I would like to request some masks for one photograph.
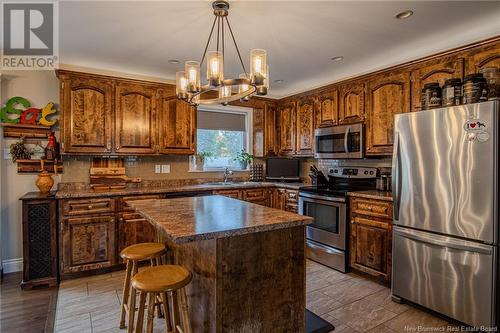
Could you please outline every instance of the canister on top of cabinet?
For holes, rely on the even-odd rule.
[[[488,93],[487,96],[489,100],[491,99],[500,98],[500,69],[497,67],[487,67],[480,70],[480,73],[482,73],[487,82],[488,89]]]
[[[442,106],[456,106],[461,104],[462,100],[462,82],[460,78],[452,78],[447,80],[446,80],[442,89]]]
[[[439,108],[441,105],[441,89],[438,82],[432,82],[424,85],[421,98],[422,110],[426,110],[434,108]]]
[[[487,84],[486,80],[481,73],[475,73],[466,76],[462,86],[463,104],[477,103],[482,101],[486,101],[488,93]]]

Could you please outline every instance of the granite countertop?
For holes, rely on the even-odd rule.
[[[393,201],[392,194],[392,192],[388,191],[369,190],[365,190],[363,191],[356,191],[348,192],[348,195],[352,197],[358,197],[372,199],[387,201]]]
[[[95,191],[89,188],[81,189],[74,189],[60,190],[56,192],[56,198],[60,199],[69,198],[82,198],[95,197],[118,196],[122,196],[148,194],[175,193],[190,192],[198,192],[231,189],[259,188],[266,187],[277,187],[298,190],[299,187],[307,185],[303,183],[292,183],[270,182],[235,182],[227,185],[213,184],[202,184],[180,185],[132,187],[123,189],[104,191]]]
[[[140,200],[129,201],[126,203],[143,216],[158,229],[162,229],[170,240],[178,244],[195,241],[228,237],[251,233],[302,226],[312,223],[312,218],[284,211],[221,196],[216,196],[189,197],[166,199]]]

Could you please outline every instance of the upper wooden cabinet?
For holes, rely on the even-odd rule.
[[[318,97],[317,113],[316,118],[316,122],[315,127],[324,127],[333,126],[338,124],[338,108],[339,104],[338,99],[338,92],[337,90],[321,92]]]
[[[157,129],[156,111],[158,100],[157,89],[143,85],[126,83],[117,83],[115,91],[115,153],[145,154],[152,154],[156,152],[157,138]]]
[[[196,146],[196,109],[185,102],[178,99],[169,92],[162,92],[161,105],[159,115],[159,152],[167,154],[195,154]]]
[[[363,82],[354,82],[352,83],[345,84],[339,87],[340,94],[340,98],[339,121],[340,124],[346,124],[358,122],[361,122],[365,120],[365,99],[364,92],[365,88]]]
[[[296,115],[295,102],[289,102],[280,106],[278,110],[278,116],[279,148],[279,155],[291,155],[295,154],[296,150]]]
[[[314,108],[315,104],[315,100],[310,97],[306,97],[306,98],[299,100],[297,104],[296,137],[297,140],[296,145],[296,150],[295,154],[302,156],[312,156],[314,148],[314,120],[315,112]]]
[[[152,155],[160,153],[169,154],[194,154],[196,143],[196,110],[185,103],[176,100],[173,86],[164,84],[143,81],[131,80],[91,74],[59,70],[57,74],[61,83],[61,134],[62,150],[64,154],[115,155]]]
[[[112,115],[113,85],[111,81],[107,80],[98,80],[87,77],[71,77],[66,75],[62,75],[60,88],[61,114],[61,129],[62,153],[85,153],[89,154],[110,153],[112,150]]]
[[[277,109],[274,104],[267,103],[265,107],[265,111],[264,116],[265,116],[265,120],[264,147],[266,156],[273,156],[277,154],[277,138],[276,127]]]
[[[457,58],[453,56],[444,57],[425,62],[417,65],[415,69],[411,73],[411,90],[412,100],[411,111],[417,111],[421,110],[421,91],[424,85],[431,82],[438,82],[442,87],[447,79],[454,78],[463,78],[464,68],[464,62],[463,58]]]
[[[392,155],[393,133],[393,118],[394,114],[408,112],[410,111],[410,73],[405,71],[403,72],[385,73],[376,76],[367,82],[367,114],[366,155]]]
[[[466,53],[467,58],[466,67],[466,73],[469,74],[479,72],[480,69],[488,67],[500,67],[500,41],[493,43],[489,43],[485,45],[480,46]]]

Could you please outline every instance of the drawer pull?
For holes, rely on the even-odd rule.
[[[88,209],[93,209],[93,206],[92,205],[88,205]]]

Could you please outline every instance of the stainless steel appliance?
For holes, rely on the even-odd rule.
[[[351,158],[364,158],[364,129],[363,124],[358,123],[356,124],[345,125],[339,126],[315,129],[315,151],[314,158],[340,158],[344,159]]]
[[[312,186],[300,187],[299,192],[299,214],[310,216],[314,218],[314,222],[306,228],[306,253],[308,258],[343,272],[347,272],[348,247],[348,222],[347,195],[349,191],[365,189],[375,189],[375,181],[377,173],[377,168],[365,168],[337,167],[328,170],[328,182]]]
[[[411,301],[472,326],[493,326],[497,324],[498,309],[496,304],[498,297],[498,252],[499,230],[498,219],[499,107],[498,100],[481,103],[396,115],[394,119],[393,191],[394,207],[392,291],[394,297]]]

